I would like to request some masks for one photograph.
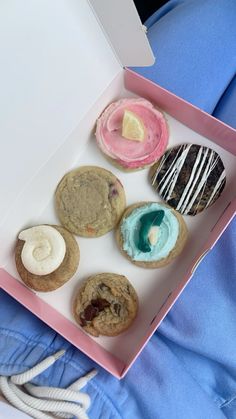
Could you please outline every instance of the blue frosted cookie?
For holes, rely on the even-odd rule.
[[[116,233],[117,242],[123,254],[133,263],[139,266],[147,268],[156,268],[164,266],[168,264],[181,253],[186,242],[187,238],[187,228],[182,216],[173,209],[164,204],[153,202],[141,202],[130,206],[125,210]]]

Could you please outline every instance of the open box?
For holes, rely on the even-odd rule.
[[[129,65],[149,65],[154,61],[141,24],[131,0],[122,2],[99,0],[92,1],[96,14],[85,0],[80,2],[59,0],[50,2],[44,0],[37,5],[27,1],[19,6],[17,1],[11,3],[11,13],[9,18],[8,5],[1,5],[1,29],[4,33],[4,59],[7,63],[1,100],[4,118],[4,151],[1,155],[0,176],[5,181],[0,184],[1,195],[4,199],[0,209],[1,222],[0,227],[0,286],[26,307],[77,347],[118,378],[123,377],[191,278],[198,264],[213,246],[232,218],[236,210],[235,160],[236,150],[236,131],[228,126],[130,70],[124,69],[119,62]],[[53,195],[57,184],[63,175],[73,167],[88,164],[102,166],[113,172],[123,183],[127,198],[127,205],[144,200],[158,200],[147,179],[147,170],[131,173],[124,173],[108,163],[96,147],[94,135],[95,121],[109,103],[118,98],[135,95],[146,97],[165,112],[170,131],[169,146],[186,142],[203,144],[212,148],[220,154],[226,168],[227,184],[221,196],[213,206],[195,217],[185,217],[189,232],[188,244],[180,256],[169,266],[154,271],[134,266],[119,253],[113,231],[97,239],[78,238],[81,254],[80,266],[74,277],[60,289],[49,293],[37,293],[27,288],[20,280],[14,265],[14,247],[17,233],[28,226],[43,223],[58,223],[53,206]],[[83,279],[90,275],[104,271],[125,274],[137,291],[140,303],[139,314],[131,328],[119,336],[112,338],[91,338],[76,325],[71,312],[71,302],[74,293]],[[141,53],[132,47],[138,37]],[[111,14],[116,17],[116,25],[109,25]],[[121,20],[125,13],[127,18],[128,26]],[[106,29],[106,37],[101,29],[100,22]],[[108,44],[113,46],[115,54]]]

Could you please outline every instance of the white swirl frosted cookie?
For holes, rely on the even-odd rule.
[[[79,264],[80,254],[78,245],[73,235],[64,228],[60,226],[44,225],[39,225],[24,230],[19,233],[15,251],[15,257],[16,267],[19,274],[24,283],[29,287],[37,291],[45,292],[54,290],[60,287],[72,277],[76,271]]]

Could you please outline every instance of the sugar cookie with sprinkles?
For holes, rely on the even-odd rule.
[[[167,151],[160,160],[151,167],[150,172],[150,176],[151,184],[165,202],[182,214],[194,216],[215,203],[221,194],[226,184],[226,177],[224,165],[218,153],[207,147],[195,144],[183,144]]]

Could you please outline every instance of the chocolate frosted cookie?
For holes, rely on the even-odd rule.
[[[175,147],[166,152],[163,156],[150,170],[150,177],[152,185],[164,201],[181,213],[187,215],[196,215],[213,204],[221,194],[225,186],[226,180],[226,176],[223,163],[219,155],[214,151],[207,147],[194,144],[183,144],[183,145]]]
[[[119,275],[112,273],[103,273],[89,277],[85,283],[80,289],[74,300],[73,311],[75,319],[80,326],[88,333],[96,337],[100,335],[111,336],[115,336],[126,330],[131,324],[137,315],[138,307],[138,297],[133,287],[125,276]]]
[[[101,236],[114,228],[118,222],[125,208],[126,203],[125,194],[123,187],[119,180],[109,171],[99,167],[93,166],[84,166],[67,173],[62,179],[56,189],[55,198],[56,211],[62,225],[71,232],[84,237],[96,237]]]

